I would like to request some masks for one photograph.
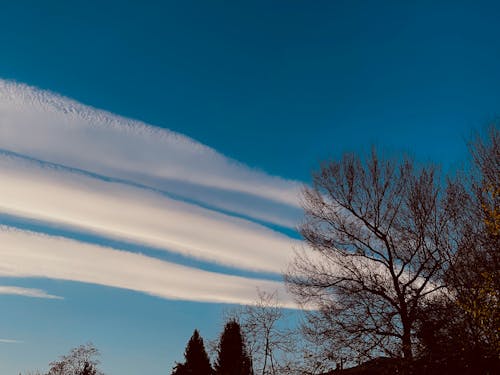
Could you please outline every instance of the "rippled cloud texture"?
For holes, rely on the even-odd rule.
[[[280,274],[286,267],[297,241],[267,226],[293,228],[300,216],[298,200],[299,183],[271,176],[238,163],[195,141],[176,133],[94,109],[58,95],[13,82],[0,80],[0,214],[16,218],[16,227],[11,224],[0,226],[0,277],[49,278],[89,283],[133,290],[162,298],[225,303],[250,303],[256,298],[256,288],[278,291],[286,306],[294,306],[280,282],[269,280],[267,275]],[[118,248],[114,243],[128,243],[153,249],[158,256],[167,252],[213,265],[214,271],[203,270]],[[62,298],[40,290],[0,286],[0,292],[42,298]],[[50,232],[55,226],[83,234],[78,238],[67,238]],[[257,275],[252,278],[228,274],[228,269],[252,271]],[[91,242],[92,235],[109,240],[109,246]],[[37,221],[37,231],[23,227],[23,222]],[[226,274],[216,272],[218,266],[224,266]]]

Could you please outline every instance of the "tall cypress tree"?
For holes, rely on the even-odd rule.
[[[231,319],[226,325],[220,339],[218,351],[218,357],[215,364],[215,375],[253,375],[252,362],[250,357],[247,352],[243,335],[241,331],[239,323]]]
[[[171,375],[211,375],[213,372],[208,356],[205,350],[203,340],[198,331],[195,330],[187,345],[184,355],[185,359],[185,363],[180,363],[175,366]]]

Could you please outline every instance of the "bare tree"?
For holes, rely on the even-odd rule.
[[[298,343],[297,336],[297,332],[289,328],[286,324],[287,314],[280,304],[275,293],[269,293],[258,290],[258,299],[255,304],[242,307],[238,310],[231,313],[237,316],[247,341],[247,347],[253,359],[256,374],[268,375],[285,374],[291,374],[295,372],[300,372],[297,355]]]
[[[473,297],[465,307],[469,314],[473,316],[474,321],[480,332],[480,336],[490,354],[500,360],[500,225],[500,129],[492,124],[484,141],[479,135],[471,145],[471,151],[476,172],[472,174],[473,178],[474,207],[480,228],[478,238],[475,242],[474,253],[480,253],[474,257],[479,260],[474,266],[475,273],[480,275],[480,279],[472,285]]]
[[[417,168],[410,160],[394,161],[381,161],[374,150],[365,161],[352,154],[345,155],[342,160],[326,163],[314,174],[311,188],[305,188],[303,195],[304,221],[299,230],[305,240],[305,246],[292,263],[286,276],[287,285],[300,302],[306,305],[312,303],[317,310],[308,313],[305,331],[309,338],[319,344],[326,344],[330,349],[325,358],[334,361],[347,360],[353,362],[383,355],[412,359],[415,347],[414,330],[420,303],[444,286],[441,282],[446,259],[443,255],[453,251],[453,243],[449,239],[451,229],[447,192],[442,187],[434,167]]]
[[[98,358],[100,354],[97,348],[91,343],[81,345],[72,349],[69,353],[60,357],[60,359],[49,364],[50,367],[48,375],[100,375],[104,374],[97,368],[100,362]]]
[[[500,254],[499,250],[500,240],[500,129],[493,124],[489,129],[486,137],[477,136],[470,145],[470,150],[473,158],[472,187],[472,198],[474,209],[473,214],[475,214],[477,221],[480,226],[479,232],[482,238],[479,244],[485,253],[486,260],[490,267],[490,271],[497,272],[500,268]],[[500,282],[497,277],[497,282]]]
[[[453,302],[458,305],[464,314],[465,322],[468,327],[470,344],[480,348],[491,356],[500,358],[500,333],[498,329],[500,325],[500,180],[500,132],[497,127],[491,126],[486,137],[477,136],[469,145],[473,161],[469,176],[453,182],[455,203],[454,218],[459,247],[456,253],[450,255],[450,265],[446,275],[446,281],[451,292],[449,296]]]
[[[420,339],[419,357],[433,373],[458,373],[462,374],[495,373],[495,369],[499,368],[500,353],[500,265],[500,133],[497,127],[491,126],[486,136],[477,135],[469,145],[472,158],[471,168],[448,182],[448,211],[454,229],[449,234],[456,245],[452,252],[445,254],[449,261],[444,276],[447,292],[429,300],[423,305],[418,326],[418,333]]]

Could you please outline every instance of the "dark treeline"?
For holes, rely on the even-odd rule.
[[[187,345],[184,355],[185,361],[176,365],[172,371],[172,375],[253,375],[252,361],[247,351],[245,341],[239,323],[234,320],[227,322],[221,335],[217,350],[217,357],[213,367],[212,367],[204,346],[203,340],[196,329]]]

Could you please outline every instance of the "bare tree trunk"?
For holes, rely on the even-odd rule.
[[[262,371],[262,375],[264,375],[267,365],[267,361],[269,350],[269,339],[267,336],[266,338],[264,354],[264,361]]]

